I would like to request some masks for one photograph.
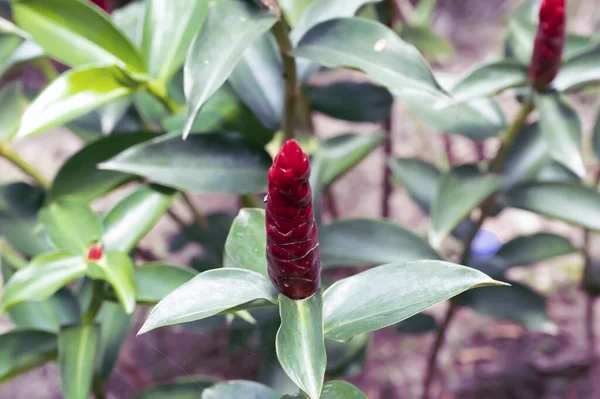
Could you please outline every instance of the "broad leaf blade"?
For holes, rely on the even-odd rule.
[[[138,335],[159,327],[203,319],[227,310],[259,300],[264,300],[273,303],[277,303],[277,294],[269,279],[258,273],[248,270],[228,268],[210,270],[200,274],[176,289],[167,296],[154,307],[146,321],[138,333]]]
[[[179,131],[130,148],[103,164],[102,169],[114,170],[134,174],[148,178],[158,183],[181,190],[202,193],[212,193],[217,192],[235,194],[244,194],[263,191],[266,187],[267,173],[271,163],[271,158],[261,146],[250,143],[238,135],[225,133],[195,134],[182,142]]]
[[[4,382],[22,373],[39,366],[56,357],[57,345],[57,338],[55,334],[47,332],[34,330],[14,330],[0,335],[0,368],[0,383]]]
[[[442,261],[415,261],[389,264],[377,267],[339,281],[335,283],[325,291],[323,312],[326,338],[344,342],[358,334],[376,330],[401,321],[442,301],[448,299],[469,289],[483,286],[503,284],[495,281],[484,274],[474,269]]]
[[[600,81],[600,44],[591,48],[580,52],[564,62],[560,69],[558,74],[552,83],[553,87],[562,92],[572,90]]]
[[[25,97],[23,91],[22,82],[13,82],[4,86],[0,92],[0,141],[11,141],[18,131],[21,124],[21,119],[29,103]]]
[[[78,300],[71,292],[68,288],[61,288],[53,295],[47,299],[42,301],[36,301],[32,300],[19,303],[11,307],[8,311],[8,315],[12,323],[19,329],[31,329],[56,333],[59,331],[62,326],[76,324],[80,321],[81,312]]]
[[[267,270],[266,251],[266,238],[265,215],[264,210],[258,209],[245,208],[240,210],[233,222],[225,244],[225,249],[228,259],[231,263],[227,266],[250,270],[261,274],[266,277],[268,276]]]
[[[576,252],[577,250],[568,238],[554,234],[542,232],[527,236],[519,236],[503,245],[495,254],[505,261],[507,267],[525,265],[538,262],[543,260]]]
[[[88,273],[92,278],[107,281],[113,288],[119,301],[127,314],[131,314],[135,309],[135,295],[134,268],[132,260],[126,253],[114,251],[106,252],[104,257],[98,262],[90,263]]]
[[[155,305],[174,290],[194,277],[198,274],[194,269],[172,265],[161,262],[154,262],[135,268],[135,276],[136,302],[141,303]]]
[[[367,399],[367,396],[356,387],[349,383],[345,381],[328,381],[324,386],[321,394],[320,399]]]
[[[429,213],[431,205],[436,197],[437,187],[441,172],[433,165],[417,158],[397,158],[389,160],[388,164],[394,178],[397,182],[403,186],[410,196],[419,206],[424,212]]]
[[[78,66],[94,64],[107,65],[118,65],[133,72],[145,72],[143,59],[135,47],[120,30],[113,25],[107,14],[85,1],[73,0],[17,0],[12,2],[14,17],[20,27],[29,33],[35,41],[52,57],[70,66]]]
[[[134,322],[132,315],[128,315],[118,303],[104,301],[95,321],[100,325],[100,331],[99,346],[95,357],[96,367],[96,371],[102,379],[108,378],[117,362],[120,350],[133,326]]]
[[[192,125],[201,108],[209,97],[226,81],[247,48],[257,39],[274,25],[276,21],[275,15],[259,11],[252,3],[233,0],[221,0],[209,4],[209,8],[205,23],[192,43],[185,65],[185,92],[190,108],[187,122],[183,132],[184,138],[190,133]],[[235,25],[235,29],[229,28]]]
[[[422,238],[398,225],[385,220],[369,219],[347,219],[322,226],[319,232],[321,260],[324,268],[339,266],[354,266],[375,265],[403,261],[410,261],[422,259],[439,259],[439,255]]]
[[[152,386],[144,390],[136,399],[163,399],[168,397],[170,399],[198,399],[204,390],[215,384],[212,381],[200,380],[189,378],[182,378],[175,382]]]
[[[326,365],[326,356],[324,344],[323,330],[322,297],[320,291],[307,299],[299,300],[293,300],[281,294],[279,296],[279,301],[281,321],[281,325],[277,333],[276,342],[277,356],[281,365],[286,373],[292,380],[297,385],[312,398],[319,398],[321,393]]]
[[[206,388],[202,393],[201,399],[237,399],[241,398],[248,399],[279,399],[280,395],[274,390],[266,386],[256,382],[240,380],[231,381],[218,383],[209,388]]]
[[[65,399],[86,399],[89,397],[91,384],[94,370],[94,361],[99,341],[100,331],[99,325],[90,325],[86,326],[77,326],[65,328],[61,330],[58,337],[59,359],[59,364],[61,371],[61,384]]]

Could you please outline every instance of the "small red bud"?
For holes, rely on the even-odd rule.
[[[284,143],[281,150],[274,160],[268,174],[268,194],[266,198],[266,223],[268,272],[271,280],[279,292],[293,299],[304,299],[316,293],[320,287],[320,279],[321,267],[317,229],[313,213],[311,188],[309,183],[310,165],[308,156],[302,150],[296,141],[290,140]]]
[[[98,6],[108,13],[110,13],[112,10],[111,3],[110,5],[110,0],[90,0],[90,1]]]
[[[543,0],[539,14],[539,24],[535,40],[529,72],[535,88],[540,91],[545,91],[549,85],[557,75],[561,65],[566,32],[565,0]]]
[[[87,257],[87,260],[92,262],[96,262],[102,259],[103,255],[103,249],[100,243],[94,243],[89,246]]]

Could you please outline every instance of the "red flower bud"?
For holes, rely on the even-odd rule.
[[[529,73],[535,88],[543,92],[556,76],[560,68],[565,40],[566,27],[565,6],[565,0],[544,0],[541,6],[539,16],[539,24],[536,36]]]
[[[90,1],[98,6],[108,13],[109,13],[113,10],[111,8],[110,0],[90,0]]]
[[[289,140],[283,144],[281,151],[275,158],[268,174],[268,194],[266,198],[266,223],[268,272],[271,280],[279,292],[293,299],[304,299],[316,293],[320,287],[320,277],[321,267],[316,224],[313,213],[311,188],[309,183],[310,165],[308,157],[295,140]]]
[[[101,244],[97,243],[94,243],[89,246],[87,257],[87,260],[92,262],[96,262],[102,259],[103,255],[103,249]]]

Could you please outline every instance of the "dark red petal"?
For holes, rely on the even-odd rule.
[[[534,43],[534,47],[529,72],[535,88],[543,92],[557,75],[561,65],[566,31],[565,0],[544,0],[541,6],[539,16],[539,25]]]

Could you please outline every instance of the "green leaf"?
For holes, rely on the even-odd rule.
[[[203,319],[242,305],[251,305],[253,301],[261,300],[273,303],[277,303],[277,294],[269,279],[258,273],[248,270],[227,268],[206,271],[196,276],[176,289],[168,295],[153,308],[148,318],[138,333],[138,335],[159,327]]]
[[[482,64],[476,65],[464,74],[462,78],[452,87],[451,92],[456,100],[460,102],[469,99],[481,97],[490,97],[507,89],[524,86],[528,84],[528,73],[526,67],[519,62],[514,60],[499,60],[501,61],[487,62]]]
[[[135,268],[135,277],[136,301],[140,303],[155,305],[178,287],[185,283],[198,274],[193,268],[172,265],[162,262],[154,262]]]
[[[98,325],[89,325],[87,326],[78,326],[68,327],[61,330],[58,337],[58,343],[59,357],[58,361],[61,372],[61,383],[62,389],[65,399],[88,399],[94,370],[94,361],[100,336],[100,329]]]
[[[88,2],[77,0],[14,0],[12,4],[14,18],[19,26],[30,34],[35,42],[43,48],[48,55],[70,66],[94,65],[118,65],[123,68],[138,73],[146,72],[143,59],[135,47],[123,33],[113,25],[107,14]]]
[[[543,167],[551,162],[551,158],[548,152],[548,146],[539,129],[539,123],[536,123],[525,126],[520,130],[513,144],[508,150],[502,170],[503,188],[508,188],[520,182],[533,179],[535,178]]]
[[[51,296],[62,287],[71,282],[84,276],[87,268],[83,258],[70,255],[65,253],[60,252],[43,255],[35,258],[24,268],[17,271],[4,287],[4,291],[2,299],[2,309],[5,310],[16,304],[26,301],[41,301]]]
[[[354,369],[361,367],[361,362],[364,358],[368,348],[371,336],[367,333],[355,336],[347,342],[339,342],[326,339],[325,344],[327,363],[326,373],[329,377],[334,376],[343,375],[347,375],[356,371]]]
[[[429,241],[434,248],[440,248],[443,241],[458,224],[476,207],[498,189],[500,185],[500,181],[497,177],[490,175],[484,175],[469,173],[464,173],[456,169],[442,176],[438,184],[436,196],[431,208],[431,215],[429,231]]]
[[[128,148],[139,143],[150,139],[156,135],[150,133],[134,133],[130,134],[118,134],[102,138],[85,147],[70,158],[64,163],[54,180],[49,191],[49,203],[69,195],[76,196],[89,201],[104,195],[133,178],[131,175],[122,173],[97,169],[98,164],[111,158]]]
[[[395,263],[376,267],[336,282],[325,291],[323,301],[324,329],[326,338],[343,342],[359,334],[379,329],[394,324],[410,317],[440,302],[473,288],[492,285],[502,285],[484,274],[474,269],[442,261],[416,261]]]
[[[420,0],[415,8],[415,13],[413,17],[413,21],[418,24],[428,25],[431,23],[433,12],[436,6],[437,0]]]
[[[89,205],[85,202],[76,198],[65,198],[45,206],[39,213],[39,219],[55,245],[60,249],[75,255],[85,256],[91,243],[99,241],[102,234],[102,224],[99,218],[92,210]]]
[[[225,249],[229,263],[228,267],[233,267],[245,269],[259,273],[268,278],[266,255],[266,239],[265,212],[261,209],[244,208],[240,210],[233,222],[225,244]]]
[[[61,326],[70,325],[79,323],[81,313],[78,301],[70,291],[66,288],[61,288],[53,295],[47,299],[42,301],[27,301],[19,303],[11,307],[8,311],[8,315],[12,323],[19,329],[30,329],[49,332],[56,333],[60,330]]]
[[[144,34],[144,24],[148,1],[135,1],[113,11],[111,16],[114,24],[120,28],[122,32],[126,35],[137,48],[141,48]]]
[[[0,141],[10,141],[17,133],[21,124],[21,119],[29,103],[25,97],[23,91],[22,83],[18,81],[5,85],[0,92]]]
[[[507,267],[526,265],[555,257],[569,254],[578,251],[568,238],[554,234],[542,232],[527,236],[520,236],[506,243],[497,251],[495,255],[503,259],[506,263]]]
[[[430,315],[423,313],[418,313],[411,317],[402,321],[396,325],[396,331],[400,333],[407,334],[420,334],[437,330],[437,324],[435,318]]]
[[[120,350],[134,324],[134,320],[132,316],[127,314],[119,304],[106,301],[104,301],[100,310],[96,318],[96,323],[98,323],[100,328],[100,333],[99,344],[95,358],[96,372],[102,379],[108,378],[117,362]]]
[[[337,179],[354,167],[375,149],[385,138],[382,134],[342,134],[320,142],[317,150],[313,158],[313,163],[318,165],[318,173],[313,173],[313,178],[318,180],[312,184],[315,188],[317,183],[322,187],[327,187]]]
[[[185,141],[181,140],[179,131],[132,147],[106,162],[100,168],[135,174],[152,180],[158,183],[184,191],[203,193],[217,192],[233,194],[244,194],[263,191],[267,184],[267,172],[272,162],[267,152],[261,147],[245,140],[236,134],[218,133],[192,135]]]
[[[298,44],[294,53],[295,57],[305,58],[331,68],[340,67],[349,67],[364,71],[373,81],[386,87],[393,93],[409,103],[416,98],[427,101],[430,108],[440,109],[449,105],[450,99],[437,82],[429,66],[417,49],[402,40],[390,29],[376,22],[358,18],[342,18],[325,21],[311,29]]]
[[[295,384],[312,398],[319,398],[321,393],[326,365],[326,356],[323,332],[323,303],[321,293],[319,292],[306,299],[300,300],[293,300],[280,293],[279,298],[281,325],[276,336],[276,348],[277,356],[282,367]]]
[[[394,180],[404,187],[410,196],[420,207],[424,212],[429,213],[430,208],[436,196],[438,182],[441,174],[439,170],[433,165],[417,158],[398,158],[389,160],[388,165],[391,170]]]
[[[558,74],[552,83],[554,88],[561,92],[574,90],[583,86],[600,81],[600,44],[580,52],[572,57],[566,60],[561,67]]]
[[[43,204],[45,197],[45,191],[38,187],[32,186],[23,182],[16,182],[0,186],[0,213],[1,213],[13,216],[35,216]]]
[[[321,394],[320,399],[367,399],[367,396],[356,387],[349,383],[345,381],[328,381],[324,386]]]
[[[127,314],[131,314],[135,309],[135,294],[134,271],[133,262],[126,253],[114,251],[111,251],[106,253],[102,259],[89,265],[88,275],[94,279],[98,279],[106,281],[112,286],[120,303]]]
[[[545,94],[535,93],[534,98],[536,107],[539,111],[540,115],[540,127],[542,134],[546,141],[550,153],[555,160],[561,163],[570,169],[579,176],[585,176],[585,167],[580,153],[581,139],[581,123],[577,114],[574,110],[562,101],[558,93],[553,93]]]
[[[149,74],[163,82],[167,82],[179,69],[184,63],[188,49],[200,28],[208,10],[207,2],[195,0],[181,0],[174,2],[170,0],[149,0],[145,16],[143,42],[141,47],[148,64]]]
[[[285,17],[285,19],[290,26],[295,26],[308,8],[315,0],[279,0],[278,2],[279,6]]]
[[[57,345],[57,338],[55,334],[43,331],[29,330],[14,330],[0,335],[0,384],[22,373],[39,366],[56,357]]]
[[[102,238],[102,243],[109,250],[127,252],[131,251],[154,226],[171,205],[175,197],[176,192],[171,189],[155,185],[142,185],[129,195],[116,204],[103,219],[104,231]]]
[[[323,86],[306,86],[305,88],[307,97],[313,110],[335,118],[355,122],[379,122],[388,118],[390,114],[393,101],[393,97],[386,88],[369,83],[351,82],[338,82]]]
[[[242,2],[235,0],[221,0],[209,4],[208,14],[205,22],[192,44],[185,65],[185,92],[190,108],[187,122],[183,132],[184,138],[190,133],[192,125],[201,108],[209,97],[225,82],[242,56],[245,49],[273,26],[277,19],[275,15],[265,12],[260,12],[258,8],[248,2]],[[235,29],[229,28],[235,25]]]
[[[600,160],[600,109],[599,111],[596,120],[593,133],[593,148],[595,152],[597,159]]]
[[[422,238],[398,225],[385,220],[369,219],[346,219],[322,226],[319,232],[321,258],[324,268],[339,266],[355,266],[376,265],[401,261],[409,261],[423,259],[439,259],[439,255]]]
[[[3,18],[0,18],[0,76],[13,65],[11,58],[24,41],[25,33],[23,32],[12,23]]]
[[[546,312],[546,298],[522,284],[510,281],[511,287],[490,287],[483,290],[475,290],[466,292],[459,297],[459,300],[462,305],[467,306],[479,313],[502,319],[511,320],[520,323],[530,330],[550,333],[554,332],[558,329],[550,320]]]
[[[225,382],[218,383],[209,388],[206,388],[202,393],[201,399],[238,399],[242,398],[247,399],[279,399],[280,395],[274,390],[266,386],[256,382],[240,380],[234,380]]]
[[[436,61],[445,58],[449,58],[454,56],[455,50],[452,42],[442,35],[433,30],[430,26],[418,25],[402,25],[400,33],[400,37],[407,42],[413,45],[429,60]]]
[[[36,98],[23,115],[22,123],[16,137],[20,138],[41,133],[54,127],[61,125],[105,104],[128,95],[138,88],[139,83],[126,78],[122,70],[115,66],[108,67],[84,67],[67,71],[55,80]]]
[[[510,206],[527,210],[549,217],[585,227],[591,230],[600,231],[600,193],[592,189],[577,183],[557,182],[545,182],[539,183],[531,182],[516,186],[504,194],[504,201]]]
[[[285,90],[282,61],[276,42],[269,32],[260,37],[249,47],[244,51],[242,57],[229,77],[229,83],[239,97],[254,113],[265,127],[271,129],[278,129],[283,115],[284,101],[282,94]]]
[[[211,381],[191,379],[188,376],[175,382],[153,386],[143,391],[136,399],[163,399],[167,398],[172,399],[198,399],[200,394],[207,388],[208,388],[215,383]]]
[[[13,216],[0,213],[0,235],[2,236],[15,247],[15,249],[31,257],[39,255],[56,249],[50,240],[46,232],[40,229],[35,216]]]

